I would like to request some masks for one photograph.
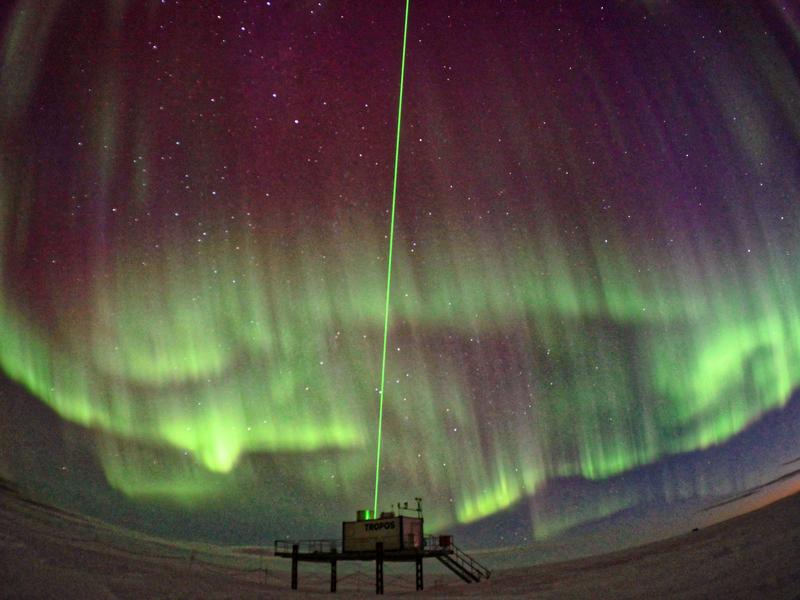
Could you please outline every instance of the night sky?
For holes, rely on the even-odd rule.
[[[643,514],[636,527],[656,531],[663,516],[715,503],[798,468],[800,419],[800,247],[800,6],[776,0],[697,2],[679,0],[412,2],[409,25],[399,163],[381,467],[381,508],[422,495],[429,530],[455,528],[477,544],[530,543],[625,514]],[[4,3],[0,18],[0,472],[54,501],[120,523],[177,536],[233,541],[337,535],[341,521],[372,505],[388,246],[404,1],[21,1]]]

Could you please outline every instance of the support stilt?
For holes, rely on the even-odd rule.
[[[331,572],[330,589],[331,593],[335,593],[337,590],[337,562],[335,556],[331,563]],[[335,549],[334,552],[335,555]]]
[[[299,545],[295,543],[292,547],[292,558],[291,581],[291,589],[296,590],[298,589],[298,563]]]
[[[423,564],[422,557],[417,557],[416,562],[416,591],[423,591]]]
[[[383,571],[384,562],[383,551],[383,545],[381,541],[376,544],[376,593],[381,595],[384,593],[384,589],[383,582],[384,584]]]

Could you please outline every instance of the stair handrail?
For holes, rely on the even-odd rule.
[[[458,548],[455,544],[450,544],[454,551],[453,556],[465,563],[473,570],[479,572],[484,577],[489,578],[491,574],[491,570],[490,570],[478,561]]]

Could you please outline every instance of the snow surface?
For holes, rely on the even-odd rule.
[[[300,563],[300,591],[290,591],[289,561],[271,557],[271,548],[236,548],[168,541],[111,526],[100,521],[35,502],[6,485],[0,486],[0,596],[7,598],[297,598],[329,596],[329,567]],[[489,581],[467,585],[432,561],[425,561],[425,597],[544,598],[779,598],[800,599],[800,494],[796,494],[761,509],[695,532],[618,552],[576,560],[526,567],[502,568],[511,562],[508,550],[476,553],[479,559],[495,571]],[[374,563],[339,563],[339,597],[374,597]],[[415,595],[413,564],[386,565],[385,595]]]

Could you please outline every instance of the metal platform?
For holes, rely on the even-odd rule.
[[[329,562],[333,560],[366,561],[375,561],[378,551],[342,552],[340,540],[318,540],[286,541],[276,540],[274,553],[276,557],[292,558],[294,554],[294,547],[297,546],[297,552],[298,560],[305,562]],[[395,551],[383,551],[384,561],[401,562],[414,562],[418,557],[433,558],[454,553],[454,546],[444,547],[438,546],[437,535],[426,538],[424,547],[420,550],[414,549]]]
[[[439,536],[429,536],[424,539],[423,547],[402,550],[384,551],[381,543],[377,544],[375,550],[354,552],[342,552],[340,540],[313,540],[295,541],[275,540],[274,556],[292,559],[291,585],[292,589],[298,589],[298,563],[303,562],[329,563],[331,567],[331,592],[336,592],[337,582],[337,563],[341,561],[376,561],[376,594],[383,594],[383,562],[413,562],[416,566],[416,590],[423,590],[423,560],[427,558],[435,558],[467,583],[477,582],[490,577],[491,571],[452,544],[440,545]]]

